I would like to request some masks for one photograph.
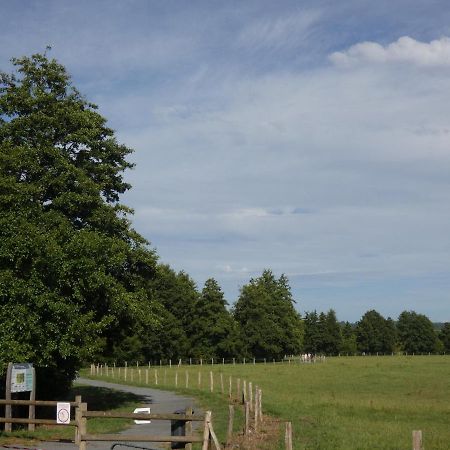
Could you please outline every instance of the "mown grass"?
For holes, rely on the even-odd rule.
[[[178,391],[197,397],[201,403],[213,411],[214,423],[220,438],[224,440],[228,413],[227,396],[220,394],[219,372],[223,374],[225,391],[227,392],[229,376],[233,378],[233,391],[236,392],[236,378],[247,379],[263,389],[263,408],[265,413],[293,423],[295,449],[359,449],[411,449],[412,430],[422,430],[426,449],[450,449],[450,356],[383,356],[377,357],[344,357],[328,358],[324,363],[310,364],[265,364],[191,366],[158,368],[159,388],[175,390],[175,373],[178,372]],[[141,368],[141,383],[137,382],[139,372],[134,368],[133,383],[130,382],[132,368],[128,368],[128,384],[145,385],[145,368]],[[214,373],[214,394],[209,393],[209,371]],[[149,371],[149,386],[155,387],[154,368]],[[185,388],[185,372],[189,372],[190,388]],[[202,384],[198,389],[198,371],[202,371]],[[236,430],[242,426],[242,417],[236,422]],[[123,368],[121,372],[123,383]]]
[[[76,395],[82,395],[82,402],[87,402],[90,409],[101,411],[114,411],[129,412],[134,408],[141,405],[143,399],[139,396],[124,392],[103,388],[75,385],[65,397],[54,400],[67,401],[74,401]],[[12,443],[19,441],[23,443],[31,442],[34,440],[45,441],[68,440],[73,440],[75,432],[73,426],[59,426],[55,425],[41,426],[37,426],[35,432],[28,432],[26,425],[14,425],[14,431],[10,433],[0,432],[0,444]],[[114,433],[122,430],[133,423],[128,419],[103,419],[93,418],[88,420],[88,428],[90,433]],[[36,417],[40,419],[46,418],[55,419],[56,413],[56,407],[36,407]],[[74,414],[72,410],[72,420],[74,420]]]

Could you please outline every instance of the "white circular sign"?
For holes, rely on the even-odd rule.
[[[70,421],[70,415],[68,410],[63,408],[63,409],[58,410],[58,421],[61,423],[66,423]]]

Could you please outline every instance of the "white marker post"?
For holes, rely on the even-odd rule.
[[[143,414],[142,413],[150,414],[150,407],[145,407],[143,408],[136,408],[134,411],[135,415],[137,413]],[[148,424],[152,422],[149,420],[134,420],[135,424]]]

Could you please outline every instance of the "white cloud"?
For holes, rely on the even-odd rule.
[[[418,41],[408,36],[403,36],[396,41],[384,46],[374,42],[364,42],[356,44],[344,51],[332,53],[329,57],[332,62],[339,66],[352,66],[356,64],[373,63],[410,63],[418,66],[431,67],[446,67],[450,66],[450,38],[444,37],[427,43]]]

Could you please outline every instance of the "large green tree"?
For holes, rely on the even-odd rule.
[[[205,283],[200,296],[195,306],[195,312],[193,322],[193,330],[190,339],[194,355],[198,358],[230,358],[240,356],[241,352],[240,337],[237,324],[227,308],[227,304],[223,292],[215,279],[209,278]]]
[[[168,313],[164,320],[161,329],[161,338],[167,337],[169,330],[173,338],[169,341],[166,339],[160,339],[163,341],[161,351],[162,357],[173,358],[178,358],[194,356],[190,340],[194,332],[194,325],[195,309],[199,296],[195,282],[185,271],[175,272],[171,267],[165,264],[158,265],[156,275],[151,287],[153,295],[165,308]]]
[[[357,351],[357,344],[355,331],[353,326],[349,322],[345,322],[342,326],[341,331],[342,337],[342,341],[341,352],[348,354],[355,354]]]
[[[342,341],[341,328],[337,320],[335,311],[331,309],[325,314],[321,314],[319,318],[319,323],[321,330],[321,337],[322,339],[320,351],[328,355],[335,355],[339,353],[342,345]]]
[[[264,270],[261,276],[255,279],[251,279],[249,283],[241,288],[241,292],[234,309],[234,315],[241,328],[243,339],[243,343],[249,356],[260,358],[279,358],[287,354],[295,354],[300,351],[302,343],[302,326],[300,318],[294,307],[294,303],[287,277],[282,275],[277,279],[270,270]]]
[[[316,311],[314,311],[305,313],[304,324],[304,341],[303,348],[306,353],[316,354],[320,353],[321,349],[322,339],[322,332],[321,328],[319,324],[319,317]]]
[[[370,311],[366,312],[356,326],[356,335],[358,350],[367,353],[389,353],[393,351],[396,339],[395,328],[393,321],[390,318],[386,319],[374,309]]]
[[[438,342],[436,333],[432,323],[429,318],[422,314],[419,314],[413,311],[403,311],[399,316],[397,324],[398,336],[402,349],[409,353],[413,353],[432,352],[436,351]]]
[[[132,166],[126,159],[131,150],[117,142],[105,119],[96,110],[96,106],[86,101],[73,85],[64,67],[44,54],[11,60],[16,71],[12,74],[0,73],[0,323],[0,373],[8,361],[29,361],[61,380],[60,387],[70,381],[82,362],[108,343],[107,336],[116,334],[128,324],[138,322],[149,325],[156,320],[149,297],[149,282],[154,276],[156,256],[148,247],[146,241],[131,228],[127,215],[132,211],[119,203],[119,198],[130,186],[123,180],[123,172]]]
[[[443,350],[446,352],[450,352],[450,323],[446,322],[440,332],[439,337],[443,345]]]

